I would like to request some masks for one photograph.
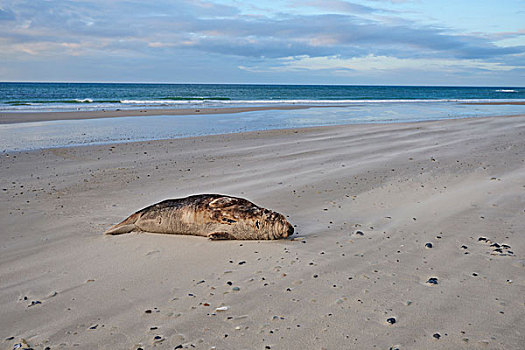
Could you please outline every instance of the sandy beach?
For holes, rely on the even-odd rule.
[[[267,131],[156,141],[54,149],[0,154],[0,349],[13,349],[16,344],[27,344],[35,349],[433,349],[523,349],[525,335],[525,115],[377,125],[353,125]],[[136,233],[117,236],[103,236],[105,229],[137,210],[164,199],[199,193],[220,193],[247,198],[257,204],[284,213],[296,227],[295,239],[275,241],[212,241],[199,237]]]

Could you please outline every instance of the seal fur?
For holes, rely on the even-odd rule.
[[[217,194],[201,194],[182,198],[165,200],[142,209],[133,214],[120,223],[113,226],[107,230],[104,234],[115,235],[127,233],[134,231],[142,231],[156,233],[193,235],[204,236],[214,240],[219,239],[254,240],[269,240],[285,238],[293,234],[294,228],[282,214],[260,207],[245,199],[241,198]]]

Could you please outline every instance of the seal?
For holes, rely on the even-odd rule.
[[[285,238],[293,234],[294,228],[282,214],[260,207],[245,199],[219,194],[200,194],[182,198],[165,200],[147,207],[136,212],[120,223],[109,228],[104,234],[115,235],[138,231],[169,234],[179,234],[204,236],[214,240],[226,239],[243,240],[271,240]]]

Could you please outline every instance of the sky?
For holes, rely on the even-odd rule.
[[[125,82],[281,84],[407,85],[484,86],[525,86],[525,0],[292,0],[284,1],[262,0],[253,1],[225,0],[0,0],[0,81]]]

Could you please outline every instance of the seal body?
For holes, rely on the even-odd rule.
[[[264,240],[269,240],[285,238],[293,234],[294,228],[282,214],[260,207],[245,199],[217,194],[202,194],[176,199],[169,199],[150,206],[136,212],[120,223],[113,226],[104,233],[114,235],[137,231],[170,234],[180,234],[204,236],[213,239]]]

